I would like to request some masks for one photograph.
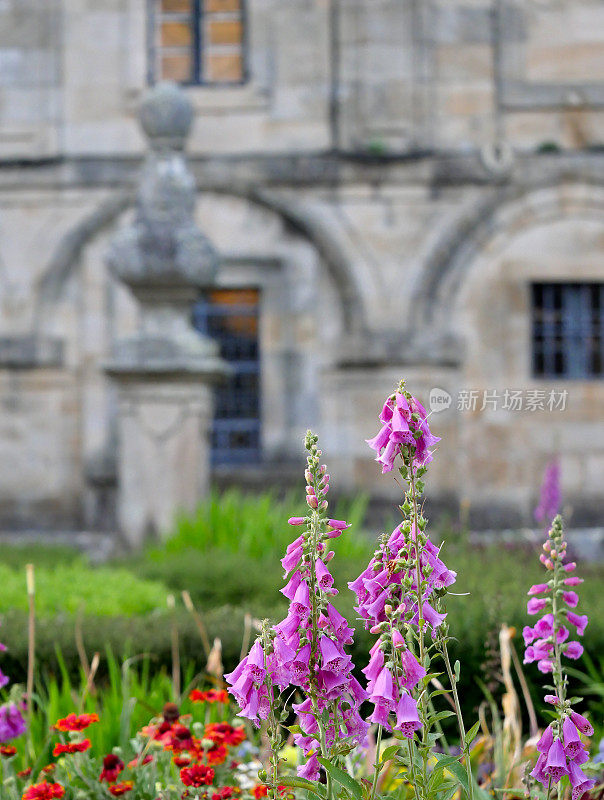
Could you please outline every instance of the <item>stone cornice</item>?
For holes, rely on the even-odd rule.
[[[190,156],[189,162],[199,189],[219,192],[240,191],[259,185],[277,188],[332,188],[357,184],[381,186],[428,185],[436,189],[474,185],[512,184],[521,187],[552,184],[567,180],[604,183],[604,148],[584,151],[564,151],[553,153],[516,154],[510,168],[503,175],[491,172],[478,152],[463,154],[446,153],[436,154],[425,153],[377,156],[363,153],[343,153],[318,152],[283,154],[253,154],[214,156]],[[134,188],[143,160],[137,157],[94,157],[90,156],[34,161],[0,161],[0,190],[87,188]]]

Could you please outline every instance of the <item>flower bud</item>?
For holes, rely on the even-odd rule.
[[[332,559],[335,555],[335,552],[333,551],[329,551],[326,555],[324,559],[325,563],[327,563],[332,560]]]
[[[304,524],[306,522],[306,518],[304,517],[292,517],[288,519],[288,524],[295,526]]]
[[[313,486],[309,484],[305,487],[307,495],[311,495],[315,494],[315,491]]]
[[[313,495],[308,494],[306,498],[307,503],[310,508],[317,509],[318,505],[317,497],[313,494]]]
[[[304,474],[305,474],[305,479],[308,484],[312,483],[313,479],[313,477],[312,472],[308,469],[307,469]]]
[[[328,506],[328,501],[324,499],[321,503],[320,505],[320,509],[323,510],[325,510]]]

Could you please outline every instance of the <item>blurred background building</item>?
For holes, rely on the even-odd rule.
[[[198,331],[216,337],[235,374],[218,393],[211,445],[215,481],[260,486],[299,477],[302,433],[309,425],[321,435],[335,489],[384,495],[397,489],[392,480],[382,479],[363,440],[376,433],[378,404],[402,376],[434,412],[430,423],[443,440],[430,472],[429,491],[435,506],[466,513],[474,526],[529,524],[545,463],[559,452],[565,500],[573,506],[573,524],[592,524],[601,510],[604,450],[604,4],[596,0],[0,0],[0,525],[5,529],[112,529],[116,475],[116,396],[105,370],[115,342],[137,330],[138,307],[127,288],[112,277],[105,262],[109,241],[132,219],[135,190],[146,145],[135,116],[147,86],[164,79],[181,83],[194,106],[195,120],[187,151],[198,189],[197,222],[221,254],[218,286],[200,295],[192,313]]]

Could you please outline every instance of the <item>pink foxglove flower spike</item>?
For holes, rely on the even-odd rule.
[[[563,658],[579,659],[584,649],[578,641],[567,641],[573,626],[578,635],[583,635],[588,621],[586,615],[579,615],[569,610],[577,606],[579,598],[575,591],[568,591],[564,587],[578,585],[581,580],[565,576],[577,566],[574,562],[565,563],[567,544],[564,540],[561,516],[556,516],[543,548],[540,560],[551,575],[549,581],[530,588],[528,595],[545,595],[541,598],[531,597],[527,605],[528,614],[546,612],[533,627],[524,627],[523,634],[526,645],[524,663],[537,662],[540,672],[552,672],[556,693],[545,695],[545,701],[555,706],[557,717],[546,729],[537,746],[540,755],[531,775],[546,788],[568,776],[572,787],[572,800],[578,800],[595,785],[595,781],[587,776],[579,766],[589,759],[588,752],[578,734],[593,735],[593,729],[589,721],[572,709],[572,702],[566,698],[567,682]]]
[[[353,630],[330,601],[338,593],[328,566],[334,554],[328,545],[332,539],[342,535],[350,525],[345,521],[327,517],[329,479],[325,465],[320,464],[321,452],[318,448],[316,436],[308,432],[304,441],[308,454],[305,473],[308,514],[304,517],[291,517],[288,523],[304,530],[288,547],[282,563],[286,585],[281,591],[290,600],[289,613],[283,621],[271,628],[266,623],[262,637],[257,640],[249,654],[234,671],[225,677],[244,715],[257,724],[268,717],[273,755],[270,784],[276,787],[279,741],[278,728],[287,715],[277,716],[275,685],[282,693],[288,686],[300,689],[306,698],[292,707],[297,714],[300,732],[293,737],[308,759],[298,770],[299,777],[318,781],[321,767],[317,756],[334,757],[365,741],[368,725],[360,716],[359,709],[367,695],[352,674],[353,664],[344,647],[352,643]]]

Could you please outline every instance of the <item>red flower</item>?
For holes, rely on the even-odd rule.
[[[53,755],[56,757],[63,754],[73,754],[77,752],[84,752],[91,747],[91,743],[89,739],[85,739],[80,742],[71,742],[66,744],[58,743],[54,746]]]
[[[132,781],[123,781],[125,782],[116,783],[108,787],[110,794],[117,797],[123,795],[127,792],[131,791],[134,785]]]
[[[227,691],[211,689],[207,691],[203,691],[196,689],[190,693],[189,698],[192,702],[197,702],[218,703],[227,704],[229,701]]]
[[[228,754],[227,748],[223,745],[219,744],[215,744],[206,752],[207,759],[207,763],[212,766],[220,765],[226,761]]]
[[[17,752],[16,746],[8,745],[4,745],[0,747],[0,755],[8,758],[14,756]]]
[[[226,786],[219,789],[217,793],[212,794],[212,800],[227,800],[235,794],[239,794],[240,790],[236,787]]]
[[[268,786],[262,784],[258,784],[252,788],[252,793],[257,800],[268,795]],[[278,785],[277,787],[278,793],[282,795],[286,792],[287,787],[283,785]]]
[[[81,731],[88,727],[91,724],[100,720],[97,713],[76,715],[75,713],[71,713],[66,718],[60,719],[55,723],[54,728],[60,731]]]
[[[22,800],[54,800],[54,798],[62,798],[66,792],[63,786],[57,783],[50,784],[45,781],[44,782],[31,786],[22,794]]]
[[[99,781],[105,781],[112,783],[117,780],[118,775],[124,768],[124,763],[117,755],[110,753],[103,758],[103,768],[99,777]]]
[[[51,763],[42,768],[41,772],[48,774],[52,773],[55,770],[56,766],[54,763]]]
[[[200,787],[204,785],[210,785],[213,781],[215,773],[213,769],[204,765],[197,764],[192,766],[181,769],[180,776],[183,783],[187,786],[191,786]]]
[[[206,726],[204,734],[204,738],[210,739],[218,744],[225,744],[229,746],[235,746],[240,744],[246,739],[245,731],[243,726],[235,728],[227,723],[211,723]]]
[[[139,763],[138,757],[134,759],[128,763],[128,768],[133,769],[139,766],[147,764],[153,761],[153,756],[149,754],[144,756],[141,762]]]
[[[29,777],[32,771],[32,768],[27,768],[17,773],[18,777],[23,778]]]
[[[184,726],[179,724],[173,727],[169,741],[166,746],[170,748],[176,752],[180,752],[184,750],[188,750],[196,746],[190,730]]]
[[[173,758],[173,762],[177,768],[181,768],[189,766],[191,762],[190,756],[186,755],[184,756],[177,756]]]

